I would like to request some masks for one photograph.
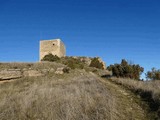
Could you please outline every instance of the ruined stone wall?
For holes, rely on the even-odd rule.
[[[61,40],[59,39],[55,39],[53,40],[44,40],[40,41],[40,60],[43,59],[44,56],[50,53],[54,54],[52,55],[57,55],[58,57],[62,57],[66,55],[66,51],[65,46]]]

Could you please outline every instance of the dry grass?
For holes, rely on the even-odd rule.
[[[117,84],[121,85],[130,90],[141,97],[142,99],[142,100],[147,102],[150,108],[149,112],[155,112],[155,118],[159,118],[160,120],[160,81],[156,80],[158,81],[137,81],[130,79],[117,78],[113,78],[110,80]]]
[[[159,99],[160,101],[160,81],[156,80],[158,81],[137,81],[130,79],[116,78],[112,78],[112,81],[114,81],[120,84],[125,85],[133,89],[138,90],[140,89],[144,91],[148,91],[152,92],[152,95],[153,99],[156,99],[154,100]]]
[[[10,82],[3,82],[0,86],[0,120],[33,120],[37,119],[42,120],[125,120],[129,119],[136,120],[146,120],[145,111],[142,110],[138,104],[139,100],[123,89],[112,83],[104,80],[89,72],[93,69],[86,70],[74,69],[76,70],[71,70],[69,74],[57,75],[53,72],[46,74],[46,76],[36,77],[27,77],[23,78]],[[43,62],[45,63],[0,63],[0,70],[7,69],[35,69],[39,70],[46,69],[56,69],[65,65],[57,63],[49,63]]]
[[[36,78],[25,78],[9,83],[5,83],[0,85],[0,120],[14,120],[21,119],[19,120],[31,119],[64,120],[105,120],[118,119],[114,113],[116,112],[116,108],[114,108],[114,99],[110,93],[106,91],[105,86],[101,85],[96,79],[85,73],[81,72],[81,75],[77,72],[63,76],[55,76]]]
[[[42,69],[49,69],[53,68],[53,69],[58,67],[65,66],[65,65],[59,63],[53,62],[44,62],[30,63],[18,63],[14,62],[16,63],[0,63],[0,70],[7,69],[39,69],[37,70]]]

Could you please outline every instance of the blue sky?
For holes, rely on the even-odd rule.
[[[160,1],[158,0],[0,0],[0,62],[12,62],[16,61],[27,62],[34,62],[38,61],[39,57],[39,43],[40,39],[48,39],[61,38],[66,45],[67,49],[67,55],[80,56],[100,56],[108,65],[121,62],[119,61],[124,58],[134,63],[139,64],[145,68],[145,71],[150,70],[151,66],[152,67],[160,68]]]

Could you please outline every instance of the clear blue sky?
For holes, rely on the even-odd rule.
[[[67,49],[67,55],[84,56],[100,56],[108,64],[119,63],[123,57],[124,58],[133,62],[139,64],[145,68],[145,70],[149,70],[152,67],[160,68],[160,0],[0,0],[0,62],[14,62],[12,61],[34,62],[38,61],[39,55],[39,43],[40,39],[44,39],[61,38],[66,45]]]

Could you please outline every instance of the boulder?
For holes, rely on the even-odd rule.
[[[15,69],[10,70],[12,69],[8,70],[4,70],[0,71],[0,80],[7,80],[21,78],[22,76],[22,74],[20,70],[15,70],[17,69],[13,70]]]
[[[57,68],[57,71],[56,69],[55,74],[64,74],[63,70],[63,66],[62,68]]]

